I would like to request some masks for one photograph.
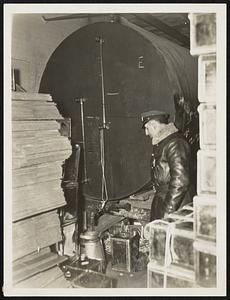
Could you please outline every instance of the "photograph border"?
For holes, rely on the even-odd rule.
[[[5,296],[113,296],[176,296],[226,296],[226,202],[226,93],[226,32],[227,28],[226,23],[226,5],[222,3],[218,4],[133,4],[43,4],[32,4],[25,3],[21,4],[4,4],[4,281],[3,292]],[[12,157],[11,153],[12,149],[11,118],[11,52],[12,20],[14,14],[30,13],[72,13],[75,11],[79,13],[119,13],[123,12],[150,13],[171,13],[175,12],[194,13],[204,12],[206,13],[215,12],[217,25],[217,45],[216,49],[217,63],[216,75],[217,89],[216,100],[217,132],[217,140],[216,155],[217,163],[216,167],[217,177],[217,245],[218,264],[217,271],[217,288],[210,288],[152,289],[145,288],[141,289],[56,289],[15,289],[12,284],[12,165]]]

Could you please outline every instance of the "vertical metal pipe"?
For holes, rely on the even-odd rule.
[[[79,188],[78,181],[79,166],[80,152],[80,146],[77,144],[75,144],[75,186],[76,184],[75,190],[76,194],[75,195],[75,215],[76,219],[75,224],[75,254],[76,258],[78,258],[80,254],[80,250],[79,233],[79,216],[78,193]]]
[[[83,103],[85,99],[80,99],[81,109],[81,114],[82,130],[82,134],[83,148],[84,164],[84,181],[87,181],[87,176],[86,161],[86,157],[85,140],[85,133],[84,116],[84,105]]]
[[[82,181],[86,182],[88,181],[87,176],[86,160],[86,156],[85,141],[85,133],[84,116],[84,103],[86,100],[85,98],[81,98],[76,100],[76,101],[80,102],[81,119],[82,135],[83,152],[84,168],[84,180]]]
[[[106,119],[105,100],[105,93],[104,78],[103,59],[103,45],[104,41],[102,37],[96,38],[96,41],[99,42],[100,48],[100,69],[101,83],[102,103],[102,114],[103,124],[101,129],[100,127],[100,140],[101,156],[102,176],[102,206],[104,206],[108,198],[107,191],[106,181],[105,174],[105,153],[104,134],[104,130],[108,128],[106,123]]]
[[[99,38],[100,48],[100,61],[101,77],[101,82],[102,98],[102,104],[103,120],[103,128],[107,127],[106,126],[106,119],[105,102],[105,96],[104,81],[104,77],[103,60],[103,46],[104,40],[101,38]]]

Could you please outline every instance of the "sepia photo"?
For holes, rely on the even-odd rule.
[[[226,52],[226,9],[224,4],[48,4],[27,4],[4,4],[4,220],[4,273],[3,294],[9,296],[60,296],[112,295],[133,296],[181,295],[188,296],[226,295],[226,289]]]

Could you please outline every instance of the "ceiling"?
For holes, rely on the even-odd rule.
[[[172,41],[183,47],[188,48],[190,47],[190,28],[189,21],[187,13],[135,13],[129,14],[125,13],[119,14],[95,14],[91,13],[89,14],[83,13],[85,14],[47,14],[42,16],[43,20],[47,22],[79,19],[83,19],[87,18],[89,23],[100,20],[107,21],[115,22],[119,22],[119,18],[122,16],[131,22],[143,28],[148,31]]]

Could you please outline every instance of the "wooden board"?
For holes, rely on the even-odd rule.
[[[66,205],[64,194],[61,187],[61,180],[51,180],[53,181],[44,182],[36,184],[20,187],[13,189],[13,221],[19,220],[26,217],[30,216],[56,208]]]
[[[50,279],[48,281],[47,280],[43,286],[42,284],[42,288],[72,288],[72,287],[69,281],[66,280],[64,275],[58,267],[56,267],[56,271],[57,273],[56,277],[53,277],[53,278],[49,276]]]
[[[57,211],[53,209],[53,211],[45,213],[14,223],[12,228],[13,234],[13,261],[27,255],[35,251],[56,243],[62,240],[61,230],[59,217]]]
[[[26,93],[16,92],[12,92],[12,99],[15,100],[23,100],[40,101],[52,101],[52,98],[50,94],[36,93]]]
[[[56,129],[51,130],[48,128],[48,124],[47,123],[47,128],[44,130],[32,130],[16,131],[12,133],[12,138],[18,140],[26,138],[41,138],[39,139],[43,138],[44,140],[47,138],[56,138],[56,139],[60,137],[60,134],[58,130]],[[39,121],[35,121],[38,123],[39,123]]]
[[[45,138],[47,137],[23,138],[17,138],[13,140],[12,151],[13,158],[16,157],[21,157],[25,156],[26,157],[33,154],[47,152],[63,150],[69,150],[71,146],[70,145],[70,141],[65,137],[60,137],[53,137]]]
[[[65,150],[49,152],[40,153],[31,155],[27,157],[19,156],[14,158],[12,164],[12,168],[15,169],[27,167],[34,165],[36,165],[46,163],[61,161],[63,161],[69,157],[71,155],[72,151],[69,149],[70,150]]]
[[[28,283],[33,283],[32,287],[39,287],[41,284],[41,279],[46,280],[41,285],[47,285],[52,277],[55,265],[59,264],[64,261],[67,260],[67,256],[59,256],[55,253],[52,253],[49,248],[43,248],[40,252],[36,252],[28,255],[18,260],[13,263],[13,280],[14,284],[18,283],[18,287],[26,286],[29,287]],[[58,276],[63,275],[60,269],[58,267],[56,272]],[[50,277],[45,277],[48,275]]]
[[[12,121],[12,130],[13,132],[22,131],[33,131],[48,130],[46,129],[53,130],[58,130],[60,127],[59,123],[55,120],[36,120],[32,121],[28,120],[23,120],[25,121]]]
[[[30,185],[20,187],[13,189],[13,199],[22,203],[23,204],[24,199],[27,198],[35,198],[39,197],[39,194],[41,194],[54,190],[54,191],[58,190],[61,192],[62,192],[61,183],[60,179],[56,179],[54,180],[50,180],[45,182],[32,184]]]
[[[31,277],[13,286],[16,288],[71,288],[71,286],[70,282],[65,279],[64,275],[61,270],[57,267],[53,267],[53,268],[46,270]]]
[[[39,103],[41,102],[36,103],[36,101],[12,101],[12,119],[13,121],[20,120],[35,120],[39,119],[44,120],[50,120],[63,119],[63,118],[58,111],[58,110],[55,104],[50,102],[51,103]]]
[[[52,195],[53,197],[52,199],[49,194],[46,194],[42,195],[42,202],[36,207],[33,206],[35,205],[31,205],[31,201],[28,199],[22,204],[26,207],[22,207],[19,205],[16,206],[14,202],[13,205],[13,219],[12,217],[13,222],[18,221],[25,218],[51,210],[57,208],[61,207],[66,205],[64,198],[65,197],[58,192],[54,193],[54,191]],[[35,199],[34,202],[39,201],[39,199]]]
[[[12,175],[12,184],[13,188],[21,187],[22,186],[45,182],[50,180],[59,179],[59,181],[62,177],[62,161],[58,161],[56,162],[46,163],[27,167],[13,170]]]

